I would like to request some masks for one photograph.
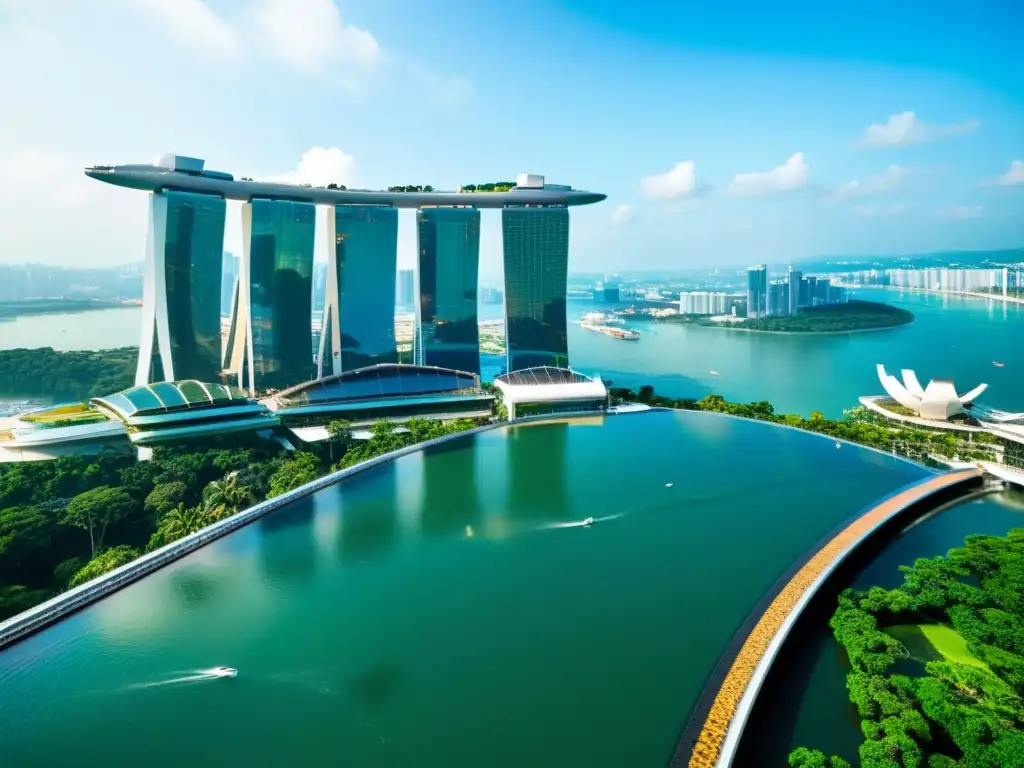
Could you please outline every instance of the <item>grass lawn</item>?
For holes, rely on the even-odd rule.
[[[968,649],[966,640],[952,628],[946,625],[934,624],[923,624],[921,625],[899,625],[887,628],[886,632],[904,644],[907,648],[912,658],[922,662],[941,660],[987,669],[988,665],[974,657]]]

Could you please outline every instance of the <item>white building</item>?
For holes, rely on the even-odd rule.
[[[713,315],[726,314],[728,307],[728,294],[721,292],[692,291],[681,293],[680,298],[679,310],[680,314],[699,315]]]
[[[528,416],[570,413],[588,413],[607,410],[608,392],[600,378],[592,378],[572,370],[545,366],[511,372],[494,377],[494,385],[502,394],[502,400],[507,410],[509,420]]]

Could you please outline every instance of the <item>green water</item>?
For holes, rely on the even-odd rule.
[[[643,334],[638,342],[626,342],[580,329],[577,322],[569,327],[571,365],[585,372],[597,372],[619,386],[653,385],[658,392],[677,397],[703,397],[713,392],[733,401],[768,400],[779,412],[804,414],[819,410],[829,417],[839,417],[845,409],[856,407],[861,395],[884,394],[875,371],[879,362],[896,375],[901,368],[915,369],[924,384],[931,378],[953,378],[962,393],[985,381],[990,386],[981,399],[983,404],[1002,409],[1024,412],[1024,306],[992,300],[876,289],[855,291],[856,298],[889,303],[912,311],[917,319],[911,325],[883,331],[832,335],[781,335],[735,332],[714,328],[645,323],[635,325]],[[590,305],[569,302],[569,319],[578,318]],[[992,365],[995,361],[1006,364],[1001,369]]]
[[[689,710],[726,643],[761,595],[796,558],[835,525],[881,496],[925,475],[923,469],[888,456],[792,430],[704,413],[654,412],[494,430],[366,472],[231,535],[0,654],[0,756],[11,766],[343,765],[362,766],[661,766],[668,760]],[[239,668],[239,678],[180,680],[219,664]],[[592,527],[556,527],[588,517],[598,519]]]
[[[806,746],[842,756],[857,765],[857,750],[863,739],[856,710],[848,699],[844,681],[850,665],[827,625],[827,613],[814,619],[813,626],[799,625],[779,660],[778,671],[771,675],[754,710],[738,756],[738,765],[757,764],[768,768],[785,767],[787,754],[797,746]],[[917,558],[944,555],[949,549],[963,545],[965,538],[972,534],[1004,535],[1016,527],[1024,527],[1024,493],[1009,491],[960,504],[924,518],[903,531],[863,568],[850,585],[863,590],[876,585],[892,589],[904,581],[898,566],[912,564]]]

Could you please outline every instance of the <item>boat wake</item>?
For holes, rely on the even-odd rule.
[[[179,674],[178,676],[167,679],[135,684],[127,686],[127,689],[143,689],[185,685],[227,677],[234,677],[222,671],[226,668],[211,668],[209,669],[195,670],[188,674]]]
[[[537,530],[546,530],[587,527],[597,523],[610,521],[624,517],[628,513],[625,512],[596,518],[587,518],[583,520],[576,521],[551,523],[538,526]]]

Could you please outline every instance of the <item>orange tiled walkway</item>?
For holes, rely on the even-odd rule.
[[[981,476],[981,470],[973,469],[937,476],[904,491],[870,510],[842,531],[811,558],[782,589],[759,620],[744,643],[724,679],[703,726],[693,750],[689,764],[690,768],[713,768],[719,756],[723,741],[745,690],[757,666],[769,644],[799,600],[820,574],[837,558],[857,542],[872,528],[910,504],[935,492],[956,484],[968,478]]]

